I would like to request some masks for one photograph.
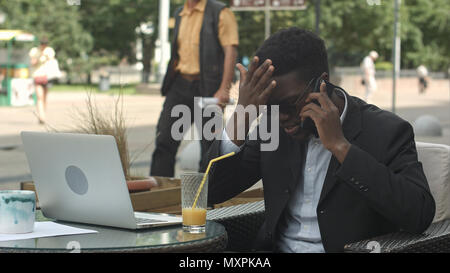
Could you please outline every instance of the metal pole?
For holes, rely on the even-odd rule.
[[[395,0],[394,13],[394,30],[393,47],[392,52],[393,70],[393,74],[392,76],[393,80],[392,107],[392,112],[395,113],[396,109],[396,91],[397,79],[399,75],[400,71],[400,42],[401,44],[400,35],[400,28],[399,13],[399,9],[401,4],[401,0]]]
[[[318,37],[320,34],[320,12],[320,0],[315,0],[315,32]]]
[[[270,12],[270,0],[266,0],[265,5],[265,39],[269,38],[271,31]]]
[[[170,57],[170,46],[168,36],[169,28],[168,24],[169,20],[170,6],[170,0],[160,0],[159,3],[159,42],[160,52],[157,78],[158,82],[161,82],[164,74],[166,73],[167,67],[167,62]]]
[[[10,77],[10,75],[12,67],[12,43],[13,39],[10,39],[7,43],[7,55],[6,78],[5,76],[6,83],[7,101],[7,105],[11,105],[11,91],[12,93],[11,86],[11,81],[12,77]]]

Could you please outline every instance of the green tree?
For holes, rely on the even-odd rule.
[[[106,1],[100,0],[82,1],[80,10],[82,17],[82,23],[85,29],[90,32],[94,39],[94,43],[92,56],[101,56],[103,60],[109,55],[116,58],[110,58],[112,64],[117,64],[118,60],[126,57],[130,63],[136,62],[136,50],[135,52],[137,38],[142,38],[144,73],[150,73],[151,67],[151,60],[153,57],[154,47],[157,36],[158,14],[158,0],[112,0]],[[150,23],[153,25],[153,33],[147,35],[135,30],[143,23]]]
[[[422,63],[434,70],[447,70],[450,66],[450,2],[446,0],[435,0],[431,1],[423,0],[407,0],[404,7],[407,11],[407,16],[406,20],[410,23],[406,29],[406,36],[402,41],[402,49],[405,53],[401,56],[405,58],[404,65],[408,67],[416,67]]]
[[[150,73],[155,44],[158,34],[158,26],[159,0],[82,0],[80,6],[69,6],[66,1],[38,0],[20,0],[8,1],[2,0],[0,9],[7,14],[7,21],[0,27],[14,29],[23,29],[39,36],[47,35],[50,40],[50,45],[55,48],[62,67],[70,72],[87,72],[99,65],[116,64],[125,56],[132,64],[135,60],[135,52],[137,37],[142,38],[144,71]],[[393,33],[393,21],[394,15],[393,0],[381,0],[381,5],[368,5],[367,1],[341,0],[321,0],[321,10],[320,35],[326,42],[331,66],[351,66],[358,65],[363,57],[372,49],[377,50],[380,55],[380,61],[391,61]],[[401,7],[402,68],[414,68],[423,63],[433,70],[446,70],[450,65],[450,27],[449,18],[450,2],[446,0],[403,0]],[[235,12],[239,28],[239,56],[252,56],[264,39],[264,12]],[[315,23],[314,0],[309,0],[306,10],[296,11],[281,11],[271,12],[272,33],[282,28],[293,26],[305,28],[313,31]],[[152,22],[154,32],[150,36],[134,31],[142,24]],[[170,9],[172,15],[177,7],[182,6],[185,0],[172,0]],[[228,0],[220,0],[227,4]]]
[[[368,5],[366,1],[342,0],[321,0],[320,36],[325,40],[327,47],[331,66],[357,66],[365,55],[371,50],[377,50],[380,56],[380,61],[391,61],[393,34],[394,12],[394,2],[389,0],[381,0],[379,5]],[[446,71],[450,64],[450,27],[449,18],[450,2],[446,0],[429,1],[425,0],[403,0],[400,13],[402,49],[401,62],[401,68],[414,68],[422,63],[434,70],[442,70]],[[264,12],[235,12],[239,26],[240,41],[239,54],[251,56],[264,39]],[[271,11],[271,33],[283,28],[295,26],[314,31],[315,23],[315,0],[309,0],[306,10],[294,11]]]

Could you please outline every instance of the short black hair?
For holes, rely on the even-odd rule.
[[[324,41],[319,37],[310,31],[294,27],[280,30],[266,39],[254,55],[259,57],[259,63],[262,64],[266,59],[270,59],[275,68],[273,76],[280,76],[294,71],[298,72],[300,80],[307,82],[314,78],[318,77],[324,72],[329,73],[327,54]]]

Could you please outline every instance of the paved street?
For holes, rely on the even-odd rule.
[[[20,181],[30,180],[31,177],[19,134],[22,130],[35,131],[46,131],[47,127],[38,124],[35,115],[35,106],[27,107],[0,107],[0,189],[18,189]],[[151,155],[154,148],[153,144],[155,133],[155,128],[164,99],[158,94],[153,95],[132,95],[124,96],[123,105],[129,130],[129,145],[132,160],[134,158],[132,172],[137,175],[148,175]],[[438,118],[443,128],[443,137],[416,137],[416,140],[450,145],[450,93],[448,80],[436,80],[431,83],[430,88],[426,94],[419,95],[417,91],[417,81],[414,77],[400,80],[398,89],[397,102],[397,114],[412,123],[421,115],[430,114]],[[48,125],[59,130],[69,130],[74,123],[74,109],[83,109],[86,97],[85,93],[50,92],[48,107]],[[391,110],[391,81],[387,79],[379,80],[379,91],[373,96],[374,104],[387,110]],[[362,97],[364,88],[357,83],[360,79],[345,78],[340,84],[351,94]],[[96,94],[95,99],[99,107],[107,109],[114,105],[114,97],[103,94]],[[185,147],[188,141],[184,141],[181,148]]]

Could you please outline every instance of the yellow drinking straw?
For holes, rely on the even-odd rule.
[[[211,160],[210,161],[205,172],[202,180],[196,195],[192,208],[193,210],[196,206],[196,202],[197,204],[198,199],[203,187],[209,172],[210,168],[214,162],[218,161],[223,159],[234,155],[235,153],[236,152],[232,152],[230,153],[229,153],[213,159]]]

